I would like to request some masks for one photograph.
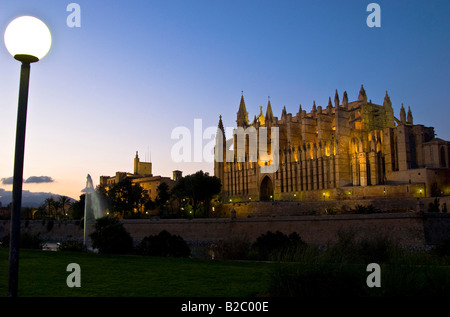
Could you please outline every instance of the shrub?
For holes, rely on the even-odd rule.
[[[358,204],[355,208],[350,211],[350,213],[359,214],[368,214],[381,213],[382,211],[371,204],[367,206],[360,205]]]
[[[241,260],[245,260],[248,259],[250,250],[251,244],[248,239],[242,238],[235,238],[216,242],[209,247],[210,254],[213,259]]]
[[[83,244],[75,240],[70,240],[62,242],[58,246],[58,250],[63,251],[81,251],[84,249]]]
[[[358,249],[355,239],[356,235],[354,231],[350,230],[342,230],[337,233],[337,242],[328,245],[324,253],[324,257],[328,262],[333,263],[352,263],[359,262]]]
[[[433,253],[439,257],[450,256],[450,238],[443,241],[434,248]]]
[[[401,248],[396,244],[387,238],[380,236],[369,238],[356,239],[356,233],[351,230],[343,230],[338,233],[338,239],[336,243],[328,245],[324,255],[327,260],[332,263],[369,263],[373,262],[380,263],[386,263],[390,261],[394,258],[401,256]]]
[[[133,249],[133,241],[129,233],[127,232],[122,223],[120,223],[119,219],[114,217],[105,216],[96,220],[94,232],[89,235],[92,240],[92,247],[98,249],[99,253],[114,254],[124,254],[131,253]]]
[[[438,198],[435,198],[434,201],[429,203],[428,212],[439,212],[440,210],[440,206],[439,208],[440,203]]]
[[[19,246],[20,248],[29,249],[42,249],[43,245],[43,240],[41,239],[39,234],[33,235],[29,233],[25,232],[21,232],[20,235],[20,239]],[[9,248],[10,244],[10,235],[8,234],[2,238],[0,245],[3,247],[5,247]]]
[[[47,223],[46,228],[49,233],[52,229],[54,225],[54,221],[53,220],[49,220]]]
[[[43,245],[43,241],[40,237],[39,233],[35,235],[30,234],[25,232],[24,232],[20,234],[20,248],[31,249],[42,249]]]
[[[257,252],[261,260],[272,260],[275,258],[283,258],[285,254],[290,253],[294,250],[306,246],[306,244],[295,231],[288,236],[278,231],[274,233],[270,231],[266,232],[268,233],[262,235],[257,238],[256,242],[252,245],[252,249]]]
[[[323,263],[312,265],[296,263],[294,264],[284,264],[275,269],[269,276],[269,291],[273,296],[286,297],[328,297],[351,296],[360,296],[365,295],[364,270],[358,270],[354,267],[346,266],[348,267],[336,266]]]
[[[144,237],[137,247],[137,253],[142,255],[157,256],[161,256],[168,257],[166,256],[179,257],[188,257],[191,255],[191,251],[186,243],[183,238],[177,235],[173,235],[164,230],[157,235]]]
[[[364,239],[360,241],[357,248],[360,255],[363,263],[373,263],[371,262],[380,263],[387,263],[393,260],[394,258],[397,259],[402,253],[401,247],[394,243],[390,240],[384,237],[378,237],[371,239]]]

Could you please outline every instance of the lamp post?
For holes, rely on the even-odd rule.
[[[13,297],[17,297],[18,283],[18,271],[20,228],[20,219],[22,196],[23,170],[24,160],[25,139],[28,95],[30,68],[30,64],[38,61],[48,53],[51,45],[51,35],[49,30],[45,24],[40,20],[34,17],[28,16],[23,16],[15,19],[8,25],[5,31],[4,38],[5,45],[10,54],[17,60],[21,62],[21,69],[19,93],[14,164],[13,187],[12,205],[10,231],[9,270],[9,283],[8,296]]]

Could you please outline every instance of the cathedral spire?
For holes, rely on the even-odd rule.
[[[413,123],[413,118],[411,110],[409,106],[408,105],[407,119],[407,123],[412,125]]]
[[[222,115],[219,115],[219,120],[216,135],[216,143],[214,153],[215,158],[215,162],[225,162],[226,160],[226,140],[225,131],[222,120]]]
[[[340,102],[339,99],[339,97],[337,89],[336,88],[335,95],[334,99],[335,107],[338,107]]]
[[[243,95],[241,95],[241,97],[239,109],[237,113],[237,119],[236,121],[238,128],[239,126],[244,127],[248,127],[249,123],[248,118],[248,113],[246,109],[245,103]]]
[[[361,87],[358,98],[358,100],[362,101],[367,102],[367,96],[364,88],[362,84]]]
[[[314,119],[316,117],[317,111],[317,106],[316,108],[315,100],[313,100],[313,104],[311,113]]]
[[[269,96],[268,104],[267,106],[265,119],[267,124],[271,123],[272,122],[274,117],[273,118],[273,113],[270,101],[270,97]]]
[[[343,95],[342,104],[345,109],[349,108],[348,107],[348,96],[346,91],[344,91]]]
[[[225,134],[225,132],[222,120],[222,116],[220,114],[219,116],[218,129],[220,129],[223,134],[224,136]]]
[[[329,99],[327,107],[327,113],[330,114],[331,114],[331,110],[333,106],[332,107],[331,97],[329,97]]]
[[[303,111],[302,106],[300,103],[298,113],[295,115],[300,118],[301,118],[303,114]]]
[[[386,92],[383,104],[384,107],[391,107],[392,105],[390,98],[387,91]]]
[[[403,105],[403,103],[402,103],[400,111],[400,120],[402,124],[405,124],[406,122],[406,114],[405,109]]]
[[[284,106],[282,110],[282,117],[283,117],[287,116],[286,106]]]
[[[394,110],[393,110],[391,101],[387,91],[386,92],[383,104],[384,112],[384,122],[386,127],[394,127],[395,123],[394,114]]]
[[[265,124],[265,119],[262,108],[264,107],[262,106],[260,106],[260,113],[258,117],[255,116],[255,117],[256,122],[258,122],[260,126],[264,126]]]

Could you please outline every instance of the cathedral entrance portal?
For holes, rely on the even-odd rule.
[[[268,201],[273,199],[273,185],[272,181],[269,176],[265,176],[262,181],[260,187],[260,200],[263,201]]]

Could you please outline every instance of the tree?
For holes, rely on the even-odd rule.
[[[84,194],[82,194],[79,200],[75,202],[71,205],[69,210],[70,218],[73,219],[82,219],[84,216],[85,201],[86,195]]]
[[[59,203],[61,207],[63,216],[66,216],[67,210],[67,208],[70,208],[71,202],[70,198],[69,198],[66,196],[60,196],[59,199]]]
[[[93,248],[97,248],[100,253],[113,254],[126,254],[131,252],[133,248],[133,241],[131,236],[125,228],[118,218],[106,216],[96,220],[94,232],[89,235],[92,240],[92,244]]]
[[[46,211],[47,216],[52,218],[56,216],[55,205],[55,201],[53,197],[53,196],[48,197],[50,198],[45,199],[44,204],[44,208]]]
[[[104,184],[100,184],[96,186],[96,191],[101,200],[104,205],[105,210],[111,210],[113,209],[113,205],[112,202],[105,185]]]
[[[199,210],[199,204],[203,204],[205,211],[205,216],[209,217],[210,202],[214,195],[220,194],[221,184],[220,179],[214,176],[210,176],[201,170],[194,174],[186,176],[180,179],[171,192],[180,199],[188,199],[193,207],[193,217]]]
[[[188,257],[192,254],[189,247],[183,238],[177,235],[173,235],[163,229],[158,235],[154,236],[145,236],[137,246],[137,253],[142,255],[159,256],[168,257],[166,256],[179,257]]]
[[[148,195],[144,189],[138,184],[133,184],[130,179],[126,178],[113,186],[106,194],[109,199],[111,203],[111,207],[113,211],[119,213],[123,217],[129,216],[133,216],[135,212],[140,212],[145,204],[146,200],[149,199]]]
[[[170,198],[169,186],[167,185],[168,184],[163,182],[158,185],[157,190],[158,194],[155,201],[157,205],[160,209],[160,213],[162,213],[165,211],[165,207],[167,203]]]
[[[430,202],[429,205],[428,212],[439,212],[440,210],[440,205],[439,200],[440,199],[436,198],[435,197],[434,202]]]

